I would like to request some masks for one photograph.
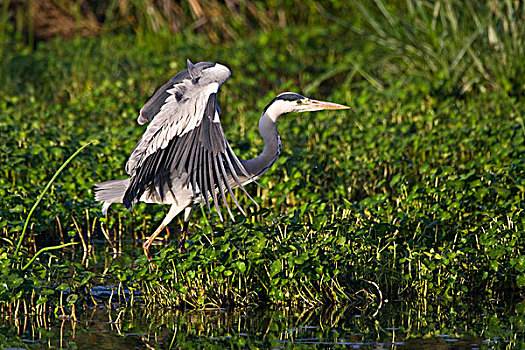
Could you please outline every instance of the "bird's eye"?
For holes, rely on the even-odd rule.
[[[302,104],[305,102],[302,100],[297,100],[297,104]]]

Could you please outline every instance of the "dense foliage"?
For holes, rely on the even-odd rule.
[[[6,50],[0,70],[0,227],[2,231],[0,301],[6,308],[25,299],[42,306],[50,299],[72,306],[79,300],[90,303],[89,287],[107,282],[142,292],[149,301],[164,305],[231,306],[259,303],[311,304],[351,302],[362,289],[368,293],[364,299],[378,302],[380,293],[387,298],[515,297],[525,287],[524,204],[525,193],[523,75],[525,60],[522,43],[515,34],[524,34],[522,6],[502,5],[500,13],[487,5],[471,7],[417,5],[409,11],[377,1],[373,4],[355,2],[357,27],[349,29],[347,21],[255,31],[244,39],[213,45],[207,36],[192,34],[124,33],[39,43],[34,50]],[[350,112],[289,115],[278,120],[283,142],[283,156],[267,175],[249,189],[259,202],[259,209],[246,199],[241,202],[251,214],[222,223],[214,213],[195,214],[185,253],[179,253],[175,244],[158,250],[152,270],[138,248],[138,259],[124,253],[111,263],[111,257],[97,258],[92,247],[102,244],[117,251],[124,238],[138,240],[153,231],[167,209],[141,203],[130,213],[115,205],[105,219],[93,199],[93,183],[124,176],[125,159],[144,130],[135,123],[137,111],[150,95],[174,73],[184,68],[186,58],[223,62],[234,72],[219,96],[224,129],[236,152],[243,157],[253,157],[263,147],[256,128],[259,111],[279,92],[290,90],[352,106]],[[90,140],[99,140],[82,151],[55,181],[34,214],[20,252],[13,254],[29,210],[55,171],[76,150]],[[73,251],[43,253],[28,267],[28,260],[40,247],[78,241]],[[458,20],[478,18],[454,33]],[[499,56],[483,54],[489,49]],[[177,233],[180,222],[170,229]],[[402,36],[395,28],[405,28]]]

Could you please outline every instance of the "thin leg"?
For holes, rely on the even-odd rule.
[[[156,230],[148,239],[143,245],[144,252],[148,259],[148,260],[152,261],[152,257],[149,251],[149,248],[150,246],[156,238],[162,231],[166,226],[163,222]]]
[[[157,229],[148,239],[143,245],[143,248],[146,255],[149,261],[150,260],[151,262],[152,257],[149,251],[150,246],[156,238],[162,231],[173,219],[176,216],[181,212],[183,208],[180,207],[175,204],[173,204],[170,209],[166,216],[159,227]]]
[[[193,208],[194,207],[190,206],[185,208],[184,215],[184,220],[183,229],[179,243],[179,253],[181,253],[185,252],[184,245],[186,237],[189,224],[189,221]]]

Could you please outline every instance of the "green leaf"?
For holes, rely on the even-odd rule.
[[[44,296],[49,295],[50,295],[54,294],[54,290],[49,288],[45,288],[40,290],[40,295]]]
[[[63,283],[57,287],[56,290],[60,292],[64,292],[68,290],[69,289],[69,285],[65,283]]]
[[[517,285],[522,288],[525,287],[525,274],[521,274],[517,276],[516,281]]]
[[[517,271],[522,272],[525,270],[525,255],[522,255],[517,258],[515,267]]]
[[[245,272],[246,270],[246,266],[244,262],[240,261],[236,263],[236,267],[237,269],[241,274]]]
[[[9,288],[14,289],[15,289],[21,285],[23,283],[24,279],[20,277],[15,275],[11,275],[10,277],[9,275],[8,284]]]
[[[79,297],[77,294],[71,294],[67,297],[66,301],[69,306],[70,306],[76,303]]]
[[[395,175],[392,179],[389,184],[391,186],[389,187],[394,187],[399,181],[400,180],[402,175],[400,174],[396,174],[398,175]]]
[[[270,269],[270,276],[272,277],[279,273],[282,269],[282,265],[280,260],[276,260],[271,264]]]

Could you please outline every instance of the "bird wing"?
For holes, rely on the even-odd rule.
[[[188,69],[177,74],[166,84],[157,91],[141,110],[138,120],[139,124],[150,122],[141,139],[135,147],[126,165],[126,171],[132,178],[123,199],[124,204],[129,210],[145,191],[153,186],[163,199],[166,194],[164,189],[169,189],[174,198],[177,198],[172,188],[171,179],[187,174],[185,186],[192,187],[194,198],[203,197],[211,211],[209,198],[213,198],[214,205],[221,219],[222,215],[219,206],[219,197],[225,205],[233,219],[233,216],[227,203],[225,192],[229,193],[240,210],[244,212],[236,200],[229,182],[230,178],[234,179],[234,184],[245,191],[237,173],[249,176],[230,146],[226,139],[220,123],[217,95],[219,88],[229,77],[230,71],[222,65],[210,63],[198,63],[194,66],[188,63]]]

